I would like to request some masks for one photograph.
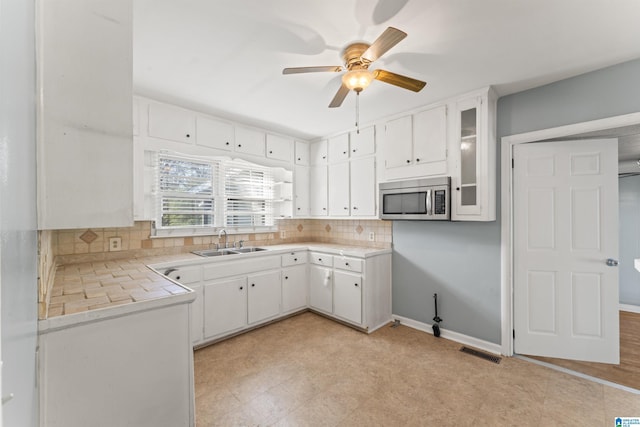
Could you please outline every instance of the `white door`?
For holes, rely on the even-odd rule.
[[[204,338],[206,339],[221,335],[243,328],[247,323],[247,281],[246,277],[225,280],[204,285]]]
[[[362,324],[362,280],[360,275],[336,271],[334,275],[334,314],[359,324]]]
[[[253,324],[276,316],[280,314],[281,294],[281,273],[279,270],[259,274],[249,275],[247,284],[248,292],[248,323]]]
[[[367,157],[367,158],[351,160],[350,171],[351,177],[350,181],[351,189],[351,212],[352,216],[376,216],[376,208],[375,204],[376,196],[375,157]]]
[[[524,144],[514,146],[514,223],[514,318],[515,334],[514,345],[515,353],[619,364],[618,269],[608,265],[607,259],[616,260],[618,255],[618,211],[617,140],[586,140]]]
[[[309,305],[313,308],[329,313],[333,313],[333,286],[332,271],[331,269],[315,266],[311,266],[309,270]]]

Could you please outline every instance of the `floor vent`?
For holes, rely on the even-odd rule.
[[[487,353],[477,350],[464,346],[459,350],[462,352],[481,358],[497,364],[501,363],[502,357]]]

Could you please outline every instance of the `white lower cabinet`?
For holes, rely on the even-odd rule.
[[[353,322],[360,324],[362,323],[362,277],[359,275],[338,271],[334,271],[334,309],[333,313],[338,316]]]
[[[332,269],[313,265],[309,269],[309,303],[310,307],[331,314],[333,311],[333,296]]]
[[[204,333],[205,339],[209,339],[228,334],[241,329],[247,325],[247,278],[243,277],[230,279],[218,281],[210,283],[204,285]]]
[[[285,314],[290,313],[305,308],[308,303],[307,268],[305,264],[292,267],[284,268],[282,271],[282,313]]]
[[[250,325],[278,316],[280,313],[281,295],[280,270],[251,275],[247,277],[248,293],[247,307],[248,323]]]
[[[196,299],[190,304],[191,328],[191,339],[193,344],[196,345],[204,340],[204,329],[203,325],[204,307],[204,301],[203,303],[204,295],[203,288],[201,284],[188,285],[196,294]]]

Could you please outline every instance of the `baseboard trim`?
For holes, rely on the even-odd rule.
[[[466,345],[498,355],[501,355],[501,345],[479,339],[453,331],[440,328],[441,333],[441,337]],[[433,334],[432,325],[397,315],[392,315],[393,320],[399,320],[401,324],[426,333]]]
[[[640,314],[640,306],[636,305],[624,304],[619,304],[619,310],[629,312],[636,313]]]

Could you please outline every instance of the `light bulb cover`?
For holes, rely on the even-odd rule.
[[[343,84],[348,88],[357,92],[359,92],[367,88],[371,82],[374,78],[373,73],[366,69],[358,69],[356,70],[352,70],[343,75],[342,80]]]

